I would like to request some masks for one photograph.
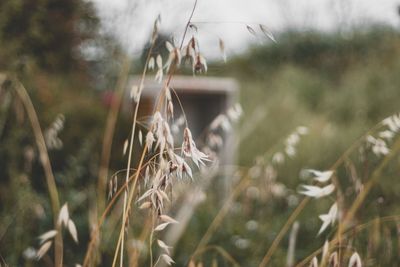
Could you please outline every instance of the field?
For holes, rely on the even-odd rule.
[[[174,42],[159,32],[163,22],[156,18],[153,34],[141,57],[129,57],[119,45],[108,36],[97,36],[94,16],[80,16],[89,24],[90,38],[98,41],[107,53],[94,60],[65,54],[75,43],[62,42],[61,50],[53,49],[58,43],[42,43],[35,36],[41,31],[28,27],[22,35],[14,32],[13,23],[24,23],[12,1],[6,1],[1,8],[16,12],[10,17],[0,11],[0,86],[0,266],[285,266],[400,266],[400,185],[398,176],[400,172],[400,105],[400,41],[398,29],[383,25],[370,25],[343,32],[326,32],[290,30],[271,36],[269,32],[248,26],[249,34],[263,34],[268,41],[224,61],[203,59],[194,27],[188,19],[184,39]],[[201,136],[192,136],[191,127],[194,123],[175,114],[183,113],[171,82],[176,75],[192,75],[199,77],[233,77],[240,86],[238,103],[228,107],[204,129]],[[141,115],[142,92],[146,89],[145,78],[161,74],[161,89],[150,115]],[[225,165],[221,153],[227,136],[235,136],[234,161]],[[127,87],[130,76],[141,77],[135,86]],[[120,104],[130,94],[128,112]],[[70,12],[89,12],[90,8],[85,6]],[[27,48],[25,37],[38,43]],[[53,30],[77,34],[67,27]],[[228,44],[220,44],[221,54]]]

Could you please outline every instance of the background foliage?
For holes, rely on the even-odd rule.
[[[229,60],[225,66],[218,62],[211,63],[209,75],[236,77],[241,86],[241,101],[245,114],[239,127],[252,127],[251,135],[242,141],[238,151],[238,166],[253,166],[256,158],[283,141],[299,124],[310,127],[310,134],[301,141],[296,157],[288,161],[278,174],[278,180],[287,185],[288,190],[295,195],[299,182],[299,171],[304,168],[327,169],[359,137],[383,118],[399,111],[400,88],[400,40],[398,30],[380,25],[355,29],[344,33],[328,33],[288,31],[278,36],[278,43],[254,47],[245,53]],[[114,86],[116,76],[121,67],[121,51],[111,38],[98,33],[98,20],[88,2],[77,0],[72,1],[38,0],[33,1],[8,0],[0,2],[0,67],[2,71],[15,73],[28,89],[44,129],[48,127],[58,114],[64,114],[66,122],[60,137],[64,144],[61,150],[51,150],[50,155],[62,199],[68,202],[78,227],[81,241],[78,246],[67,240],[66,257],[78,261],[82,259],[89,236],[87,211],[93,206],[101,145],[110,94],[104,94]],[[50,207],[42,170],[38,159],[32,132],[21,103],[12,91],[3,86],[0,94],[0,254],[10,266],[35,264],[24,260],[23,252],[27,247],[36,245],[36,237],[51,227]],[[287,199],[254,199],[243,193],[234,204],[223,225],[209,243],[221,246],[245,266],[256,266],[278,231],[294,208]],[[368,209],[363,210],[366,219],[399,213],[400,185],[396,180],[400,164],[396,164],[385,172],[383,181],[370,196]],[[207,198],[192,218],[187,233],[178,245],[176,259],[180,266],[185,262],[218,210],[218,189],[207,191]],[[320,226],[314,210],[324,212],[327,202],[316,203],[299,218],[301,224],[299,239],[298,258],[303,257],[323,243],[323,238],[315,239],[316,230]],[[123,168],[120,152],[127,129],[127,118],[122,116],[117,126],[111,166],[113,172]],[[106,54],[96,58],[88,58],[81,50],[89,41]],[[285,262],[287,243],[285,239],[274,258],[274,266],[282,266]],[[400,263],[399,254],[388,257],[375,260],[382,266],[390,262]],[[264,120],[251,123],[255,113],[265,113]],[[206,262],[219,257],[211,253],[205,258]],[[105,250],[112,249],[113,241],[103,245]],[[400,246],[394,243],[394,252]],[[106,254],[104,261],[109,261]]]

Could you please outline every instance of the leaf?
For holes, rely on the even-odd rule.
[[[78,243],[78,239],[77,230],[75,225],[73,221],[70,219],[68,222],[68,230],[72,237],[75,242]]]
[[[275,43],[277,43],[277,42],[273,35],[267,28],[265,25],[259,24],[259,26],[262,32],[270,39]]]
[[[39,249],[36,254],[37,261],[38,260],[40,260],[47,252],[50,248],[52,244],[52,241],[48,241],[44,243]]]

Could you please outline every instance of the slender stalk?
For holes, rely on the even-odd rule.
[[[146,76],[149,61],[151,57],[151,54],[155,44],[155,38],[153,38],[151,47],[150,48],[146,60],[139,87],[139,94],[137,102],[135,108],[131,130],[131,134],[130,138],[128,158],[127,165],[127,169],[125,182],[128,183],[131,166],[132,161],[133,147],[135,132],[136,128],[136,124],[140,101],[141,95],[143,89],[145,74]],[[125,223],[127,214],[127,190],[124,194],[123,213],[123,218],[121,228],[125,228],[126,227]],[[124,235],[125,231],[122,231],[122,241],[120,255],[120,267],[124,266],[123,265],[124,243]]]
[[[192,255],[191,259],[192,257],[193,259],[194,255],[198,254],[199,250],[203,249],[205,245],[206,245],[217,228],[229,211],[230,208],[233,202],[246,187],[249,183],[249,175],[246,175],[238,184],[228,197],[223,206],[219,211],[218,213],[208,228],[206,232],[201,239]]]
[[[276,237],[259,265],[261,267],[266,267],[269,262],[272,256],[275,252],[278,247],[284,236],[290,228],[290,225],[295,221],[298,216],[306,206],[310,200],[310,197],[305,197],[299,204],[294,211],[290,216]],[[371,129],[350,146],[339,158],[331,167],[330,170],[336,170],[349,156],[360,144],[365,138],[369,134],[381,126],[381,122]]]
[[[139,94],[135,109],[130,140],[127,167],[126,184],[129,178],[129,173],[131,162],[131,158],[132,154],[135,129],[140,99],[148,64],[151,56],[151,52],[154,46],[155,42],[155,38],[153,38],[151,47],[148,53],[141,79],[139,90]],[[113,266],[115,266],[117,253],[120,247],[120,267],[124,266],[123,265],[124,237],[124,230],[127,219],[127,212],[130,208],[133,197],[133,192],[128,192],[125,191],[124,198],[123,212],[121,228],[120,234],[115,255],[114,254]],[[190,25],[191,18],[192,18],[197,5],[197,0],[195,2],[193,8],[188,21],[185,28],[181,43],[180,48],[182,47],[188,29]],[[168,87],[173,75],[175,71],[175,67],[169,75],[164,87],[165,90]],[[146,152],[146,148],[144,148],[138,168],[140,169],[144,159]],[[139,174],[137,171],[135,178],[132,188],[132,191],[135,191],[135,189]],[[159,102],[157,106],[157,110],[159,110],[159,107],[162,102],[162,97],[159,97]],[[128,193],[129,193],[129,202],[128,199]],[[118,245],[121,243],[121,246]],[[161,95],[164,96],[164,94]]]
[[[131,62],[129,58],[124,56],[122,67],[116,86],[115,92],[115,97],[113,97],[111,105],[108,114],[104,134],[102,145],[102,149],[100,163],[100,167],[98,177],[98,188],[97,192],[98,196],[97,200],[98,206],[98,213],[104,210],[105,205],[105,201],[107,178],[111,153],[112,146],[115,128],[120,108],[125,90],[125,87],[130,68]]]
[[[40,161],[44,169],[45,176],[51,202],[52,207],[54,228],[58,231],[58,233],[55,238],[54,261],[55,266],[59,267],[63,265],[63,241],[60,227],[57,222],[57,217],[59,212],[60,206],[58,192],[49,157],[43,134],[37,114],[32,102],[27,91],[23,85],[14,77],[11,78],[13,85],[13,87],[25,107],[27,114],[33,130],[34,135],[38,148],[40,156]]]
[[[155,214],[153,210],[152,213],[152,227],[149,239],[149,248],[150,262],[150,266],[153,267],[153,253],[152,246],[154,233],[155,221]]]
[[[360,193],[352,204],[344,219],[343,218],[342,227],[338,228],[335,239],[330,242],[330,246],[341,242],[342,236],[348,228],[347,225],[351,222],[354,217],[356,212],[358,211],[366,197],[375,184],[381,176],[381,174],[384,169],[397,154],[400,150],[400,137],[395,143],[391,151],[382,161],[372,174],[371,178],[365,185],[362,192]],[[312,257],[310,256],[295,266],[301,267],[299,266],[305,266]]]

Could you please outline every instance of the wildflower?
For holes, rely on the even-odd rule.
[[[322,232],[326,230],[326,229],[330,224],[333,225],[337,218],[338,209],[336,201],[331,207],[329,210],[330,211],[326,214],[323,214],[318,217],[323,221],[323,223],[318,233],[319,236]]]
[[[298,193],[311,197],[317,198],[317,199],[331,194],[335,189],[335,186],[332,184],[330,184],[326,186],[321,188],[322,187],[307,185],[301,185],[304,187],[305,191],[301,191]]]

